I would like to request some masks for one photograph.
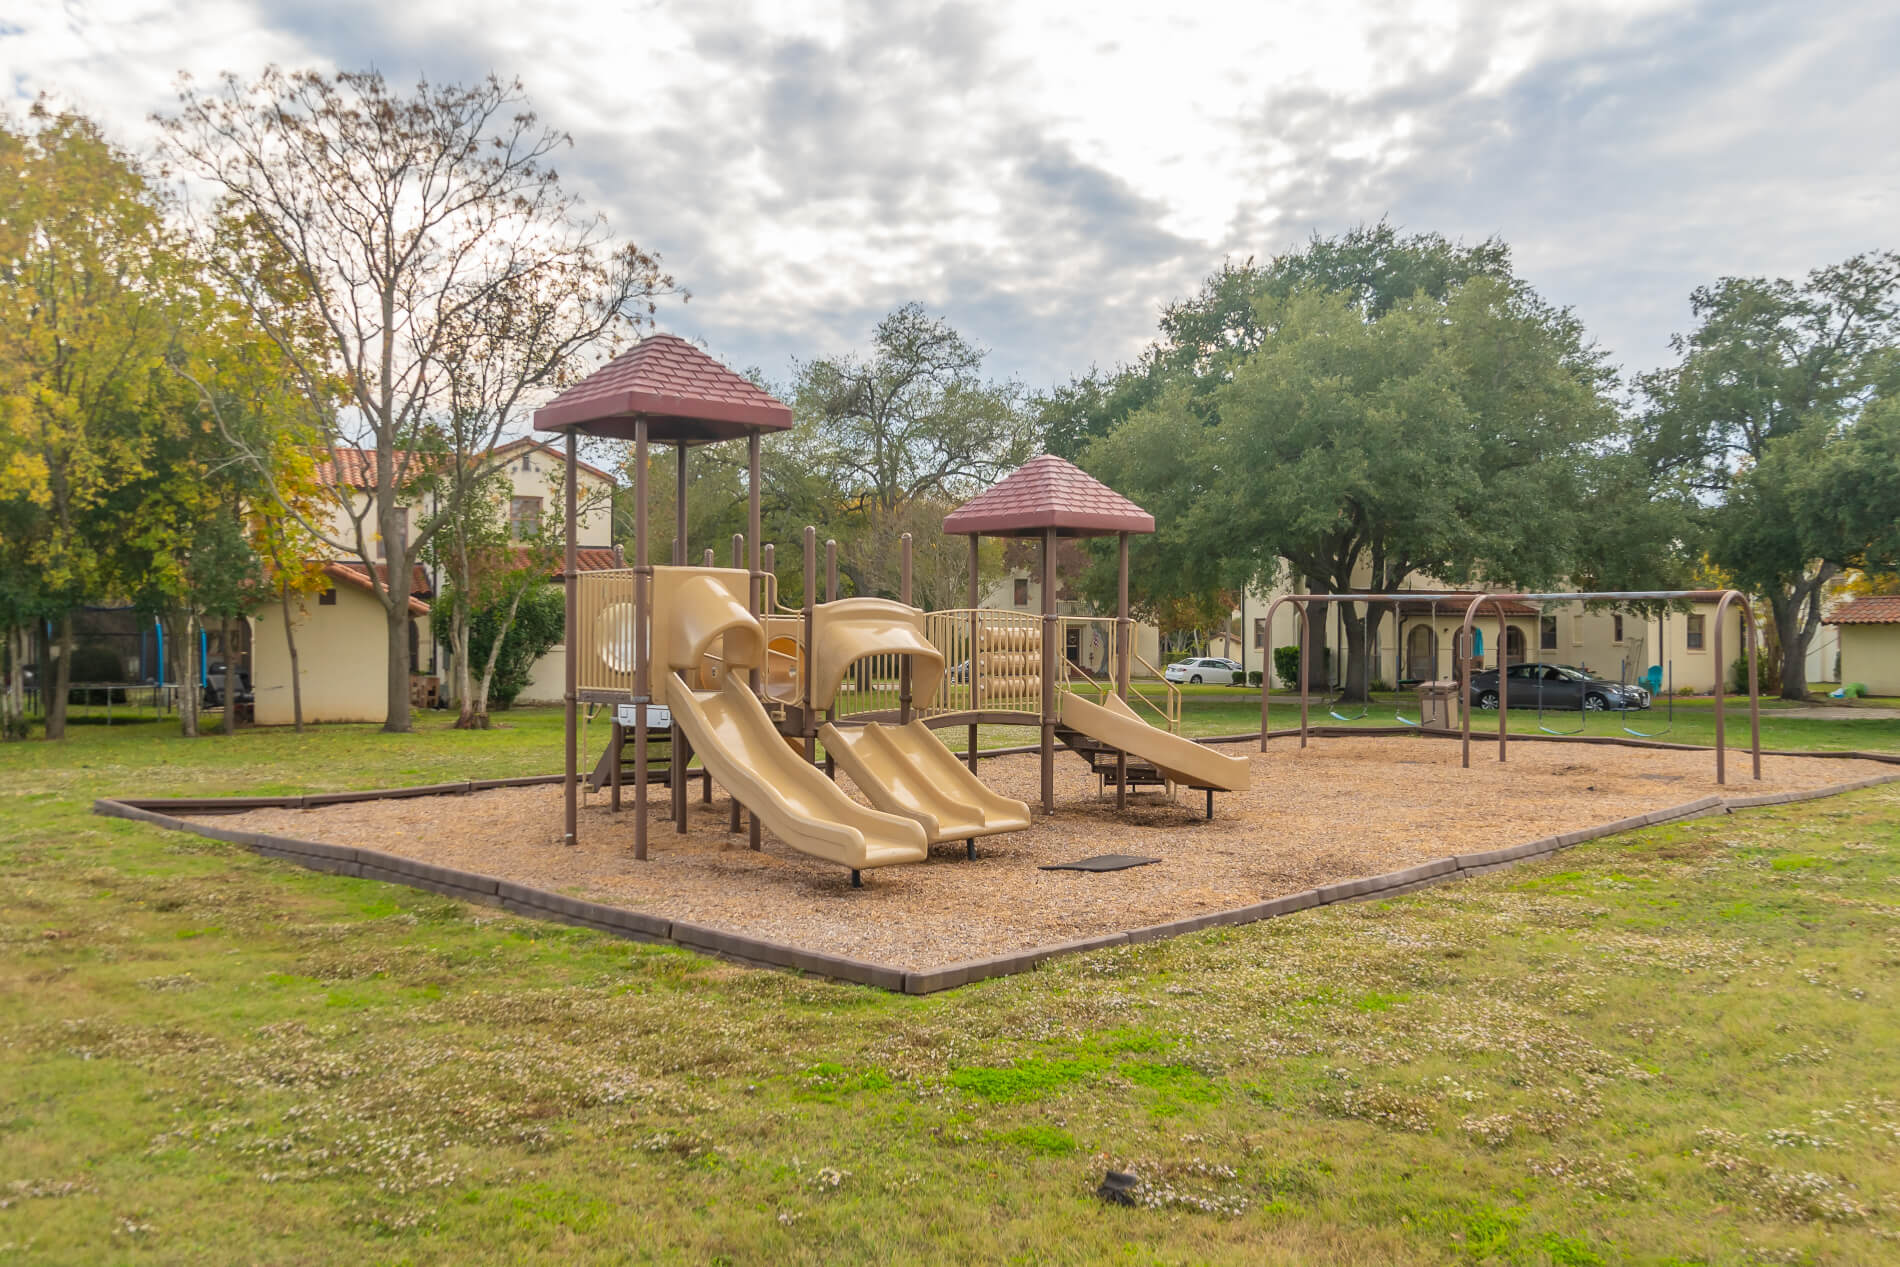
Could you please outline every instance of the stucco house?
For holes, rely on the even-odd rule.
[[[304,719],[311,722],[381,722],[386,720],[386,623],[360,559],[352,557],[323,561],[323,572],[334,583],[322,593],[293,601],[293,629],[297,644]],[[511,486],[505,511],[512,536],[523,540],[538,535],[544,523],[559,523],[561,454],[543,442],[524,436],[492,450]],[[272,604],[253,617],[252,677],[258,724],[287,724],[294,720],[289,661],[281,606]],[[440,588],[440,575],[418,563],[411,567],[409,669],[418,681],[418,699],[433,694],[447,652],[434,643],[428,625],[430,602]],[[356,532],[351,515],[366,510],[374,482],[375,453],[369,449],[339,448],[320,469],[320,477],[347,491],[348,508],[340,497],[327,526],[334,537],[348,541]],[[580,466],[580,544],[589,566],[610,566],[613,476],[584,462]],[[399,521],[411,549],[435,505],[425,502],[403,508]],[[534,666],[535,682],[562,680],[559,648]],[[371,552],[381,559],[387,552],[382,538],[371,535]]]
[[[1839,636],[1840,682],[1862,684],[1871,695],[1900,696],[1900,595],[1880,596],[1858,596],[1840,604],[1824,617],[1824,623],[1836,629]]]

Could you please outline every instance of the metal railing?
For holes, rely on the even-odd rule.
[[[922,704],[927,714],[971,711],[1006,711],[1041,715],[1042,620],[1039,614],[998,609],[964,609],[933,611],[925,615],[925,636],[944,656],[944,673],[935,698]]]
[[[583,691],[606,691],[633,693],[635,672],[635,573],[631,568],[585,572],[577,574],[577,626],[567,637],[567,654],[576,658],[577,688]]]

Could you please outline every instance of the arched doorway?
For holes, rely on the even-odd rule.
[[[1526,658],[1524,632],[1515,625],[1508,625],[1506,630],[1505,647],[1505,663],[1510,664],[1524,663]]]
[[[1406,679],[1422,681],[1434,679],[1437,675],[1437,640],[1435,631],[1428,625],[1414,625],[1407,635],[1406,644]]]

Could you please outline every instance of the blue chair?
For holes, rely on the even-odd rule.
[[[1662,669],[1660,665],[1651,665],[1642,677],[1643,684],[1652,696],[1660,691],[1662,679]]]

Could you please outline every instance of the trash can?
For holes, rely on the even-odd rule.
[[[1458,683],[1453,680],[1432,680],[1419,683],[1417,689],[1422,730],[1450,732],[1458,727]]]

